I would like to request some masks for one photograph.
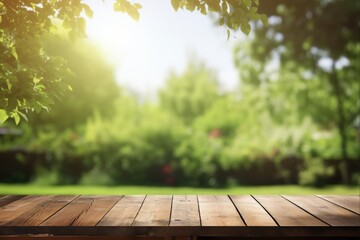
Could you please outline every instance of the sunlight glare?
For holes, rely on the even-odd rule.
[[[86,31],[89,38],[98,45],[104,52],[109,61],[113,63],[121,61],[134,50],[135,46],[131,40],[134,36],[134,30],[136,27],[136,22],[132,21],[128,16],[114,12],[112,6],[109,2],[93,1],[88,3],[94,11],[94,15],[92,19],[87,19],[87,26]]]
[[[87,21],[87,35],[103,51],[106,58],[115,68],[115,76],[119,84],[140,97],[153,98],[158,90],[163,86],[169,72],[173,71],[179,74],[184,71],[190,59],[194,56],[219,74],[220,88],[230,90],[238,85],[238,76],[232,60],[232,45],[238,40],[230,38],[227,42],[226,29],[214,26],[214,21],[200,13],[181,10],[175,12],[172,8],[170,1],[153,0],[141,2],[144,8],[140,10],[140,19],[137,23],[127,15],[113,10],[112,1],[89,1],[89,5],[94,11],[94,17]]]

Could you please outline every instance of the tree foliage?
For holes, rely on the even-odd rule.
[[[200,12],[205,15],[212,12],[216,13],[219,16],[217,21],[219,25],[225,25],[228,29],[233,30],[241,29],[242,32],[248,35],[251,29],[250,20],[261,20],[265,25],[267,22],[267,17],[263,14],[258,13],[259,0],[189,0],[171,0],[171,4],[176,12],[179,8],[186,9],[192,12],[192,11],[196,10]]]
[[[353,127],[354,121],[359,114],[360,103],[358,97],[360,89],[358,84],[360,24],[358,17],[360,6],[358,1],[335,1],[319,0],[303,1],[299,0],[289,1],[275,0],[277,1],[261,1],[260,10],[269,16],[269,25],[265,27],[255,23],[254,38],[248,58],[255,59],[248,79],[255,84],[272,89],[274,79],[268,74],[262,74],[255,76],[255,72],[264,72],[266,64],[276,61],[280,62],[280,70],[276,73],[278,76],[279,88],[284,88],[276,95],[270,92],[269,103],[277,104],[275,110],[283,107],[285,98],[281,101],[275,100],[281,96],[296,96],[296,105],[303,116],[309,116],[324,128],[336,127],[341,140],[342,157],[344,161],[343,174],[344,182],[349,182],[347,166],[349,133]],[[244,56],[238,48],[236,59],[240,65]]]
[[[1,65],[0,86],[1,94],[0,111],[1,119],[4,120],[9,116],[14,118],[17,124],[20,119],[20,115],[25,117],[29,110],[40,112],[41,108],[48,110],[50,106],[56,98],[60,98],[62,94],[69,86],[62,81],[62,75],[68,70],[64,59],[45,51],[42,43],[41,38],[44,33],[51,33],[53,29],[53,21],[60,18],[65,26],[72,29],[70,33],[73,35],[84,35],[85,27],[85,19],[79,15],[84,8],[88,8],[88,6],[77,1],[9,1],[5,0],[0,2],[0,47],[2,53],[0,57]]]
[[[29,111],[39,112],[43,109],[49,110],[52,104],[71,88],[69,83],[64,82],[62,77],[68,70],[67,62],[62,57],[46,51],[41,40],[42,35],[54,33],[54,23],[60,22],[69,32],[70,37],[74,39],[85,36],[86,20],[84,15],[91,18],[94,11],[87,5],[85,0],[71,0],[67,1],[57,0],[0,0],[0,49],[1,53],[0,60],[0,95],[0,122],[4,122],[8,117],[12,117],[18,124],[21,115],[24,119]],[[258,5],[258,0],[170,0],[174,10],[183,9],[191,11],[198,11],[205,15],[211,12],[218,14],[218,24],[227,26],[231,30],[241,29],[247,35],[250,30],[249,20],[261,19],[264,23],[267,17],[257,13]],[[114,0],[113,6],[115,11],[126,13],[136,21],[140,18],[139,10],[143,7],[138,3],[133,3],[127,0]]]
[[[107,116],[112,113],[112,105],[121,92],[121,89],[116,82],[114,70],[112,66],[106,62],[105,57],[89,40],[83,39],[73,42],[68,38],[66,33],[61,33],[61,27],[59,28],[59,34],[55,36],[51,35],[42,37],[46,51],[55,55],[62,57],[67,63],[70,73],[63,76],[63,81],[70,84],[72,91],[65,91],[61,99],[55,99],[52,108],[50,112],[30,113],[29,117],[31,124],[35,127],[42,127],[50,125],[56,128],[61,129],[72,128],[84,122],[95,113]]]
[[[337,166],[341,157],[340,138],[333,126],[325,128],[317,121],[309,117],[310,113],[303,113],[298,105],[303,100],[299,91],[303,91],[304,82],[295,72],[283,70],[279,77],[266,84],[253,84],[249,81],[243,81],[240,89],[226,94],[208,89],[217,89],[215,81],[206,81],[214,77],[213,72],[194,60],[183,72],[169,76],[168,85],[158,94],[159,99],[168,89],[167,100],[174,105],[168,105],[162,100],[158,103],[148,101],[140,103],[131,95],[122,94],[116,97],[116,104],[107,104],[103,112],[99,110],[102,100],[112,97],[113,93],[110,89],[108,97],[94,91],[82,88],[88,77],[85,73],[78,81],[80,89],[73,85],[74,90],[55,106],[49,114],[35,115],[44,119],[33,121],[42,125],[38,127],[32,122],[24,122],[13,130],[10,123],[2,131],[9,129],[7,134],[0,135],[0,158],[4,159],[6,168],[0,168],[0,181],[33,181],[45,184],[144,184],[217,187],[244,184],[301,184],[321,186],[326,184],[339,182]],[[63,54],[73,60],[72,69],[76,71],[76,62],[83,61],[92,69],[100,71],[105,76],[102,60],[86,59],[92,49],[82,43],[80,48],[76,42],[64,42],[68,47],[69,52]],[[90,85],[103,90],[113,88],[110,79],[98,82],[96,76],[88,80]],[[348,145],[349,159],[359,159],[359,144],[353,140]],[[254,64],[256,60],[241,59],[239,67],[244,77]],[[330,98],[315,84],[311,91],[322,102]],[[179,111],[173,108],[179,105],[190,109],[201,109],[189,118],[188,111]],[[355,180],[358,161],[352,161],[352,171]],[[90,114],[92,107],[96,109],[95,114]],[[265,71],[264,75],[272,75],[270,71]],[[319,78],[313,83],[320,84]],[[327,115],[326,111],[317,113]],[[92,92],[96,95],[91,99]],[[192,106],[203,106],[198,108]]]
[[[342,57],[350,58],[355,56],[353,49],[360,37],[360,25],[358,19],[358,14],[360,10],[360,4],[356,1],[336,0],[318,0],[304,1],[300,0],[288,1],[276,0],[274,1],[261,1],[260,7],[259,11],[266,13],[269,17],[271,23],[269,26],[255,25],[256,43],[253,45],[261,44],[256,47],[256,56],[260,59],[267,59],[275,52],[279,53],[282,61],[293,60],[298,61],[307,66],[313,70],[321,70],[318,66],[318,60],[327,57],[337,61]]]
[[[213,72],[205,67],[205,65],[193,62],[190,62],[185,72],[180,75],[171,74],[168,79],[165,86],[161,91],[159,95],[160,99],[160,103],[164,108],[168,110],[188,124],[192,122],[197,117],[205,112],[215,101],[219,93],[217,80]]]
[[[11,129],[12,123],[1,129],[0,144],[0,158],[5,159],[4,168],[0,168],[0,181],[29,181],[33,179],[48,184],[154,184],[208,186],[215,187],[242,184],[300,184],[320,186],[340,182],[339,165],[341,159],[348,159],[350,174],[357,185],[359,164],[359,130],[353,128],[353,120],[358,116],[359,104],[359,63],[358,22],[354,16],[359,3],[351,1],[280,1],[274,0],[261,4],[262,11],[270,15],[270,25],[265,27],[256,22],[252,41],[247,45],[241,42],[235,50],[235,62],[241,77],[241,84],[239,89],[226,94],[219,93],[215,73],[198,62],[192,61],[183,72],[169,75],[166,85],[159,93],[159,103],[147,102],[138,103],[136,99],[125,94],[117,95],[117,89],[110,69],[85,41],[76,39],[80,36],[73,32],[74,28],[64,26],[72,41],[60,34],[54,26],[65,24],[65,19],[51,17],[49,28],[23,42],[25,46],[9,45],[2,53],[2,88],[7,88],[7,78],[13,89],[33,90],[35,84],[43,85],[37,93],[44,92],[44,97],[54,97],[55,106],[49,114],[34,114],[37,119],[29,124],[25,122],[15,129]],[[20,121],[20,113],[35,107],[31,102],[26,109],[15,105],[17,109],[5,112],[4,119],[10,114],[16,121]],[[116,9],[128,13],[126,9],[141,9],[137,4],[126,5],[124,1],[117,1]],[[190,1],[171,1],[176,9],[182,7],[186,9]],[[200,7],[192,6],[187,10],[201,11],[202,3],[216,3],[221,1],[198,1]],[[34,81],[32,76],[36,71],[49,77]],[[6,69],[12,58],[17,65],[13,73]],[[11,97],[12,93],[5,89],[1,94],[2,99]],[[91,9],[81,5],[82,11],[91,16]],[[39,98],[40,108],[47,108],[43,99]],[[32,91],[25,99],[36,99]],[[16,73],[20,83],[9,77]],[[9,1],[1,1],[3,6],[13,4]],[[43,56],[36,65],[36,56]],[[52,4],[57,1],[37,1]],[[46,80],[60,79],[48,84]],[[109,104],[115,97],[116,105]],[[1,38],[2,47],[7,38]],[[19,71],[24,64],[26,72]],[[31,1],[12,2],[27,4]],[[59,85],[63,85],[64,91],[60,91]],[[68,92],[68,83],[73,90]],[[321,26],[334,26],[326,29]]]

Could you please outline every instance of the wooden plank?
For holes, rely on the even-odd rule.
[[[133,226],[168,226],[170,221],[170,217],[172,201],[172,196],[168,195],[152,195],[146,197],[141,208],[132,225]]]
[[[171,215],[170,226],[200,226],[200,220],[198,204],[197,196],[195,195],[174,195],[173,197],[172,210]]]
[[[358,214],[360,214],[360,196],[351,196],[333,195],[317,195],[320,197],[326,200],[336,204],[340,206],[350,210]]]
[[[220,195],[221,196],[213,195],[199,195],[198,197],[200,214],[201,222],[202,226],[245,226],[245,225],[235,207],[228,196]]]
[[[89,199],[89,197],[92,201],[92,204],[90,208],[86,211],[82,212],[82,214],[73,222],[72,226],[95,226],[105,215],[122,197],[123,196],[94,196],[92,197],[88,196],[84,196],[79,199],[86,198],[84,199]]]
[[[25,211],[20,215],[8,222],[3,225],[22,226],[36,226],[40,224],[55,213],[65,206],[77,197],[73,195],[71,196],[61,195],[63,196],[48,196],[48,200],[42,202],[34,203],[32,208],[27,211]]]
[[[248,195],[241,195],[236,196],[230,196],[231,199],[240,213],[247,226],[277,226],[276,222],[275,222],[272,218],[258,202],[252,197]]]
[[[63,208],[40,225],[41,226],[95,226],[100,220],[120,198],[120,196],[81,196]]]
[[[145,195],[140,195],[134,196],[125,196],[117,202],[114,206],[104,217],[97,225],[98,226],[131,226],[140,209],[141,206],[145,198]]]
[[[295,205],[280,196],[266,195],[264,196],[253,196],[265,209],[275,220],[280,226],[329,226]]]
[[[46,236],[82,236],[125,237],[163,237],[169,240],[171,236],[180,237],[187,236],[218,237],[233,237],[234,239],[242,237],[271,237],[275,239],[286,236],[305,237],[355,237],[360,235],[360,225],[350,225],[349,222],[360,222],[359,215],[341,206],[316,196],[253,196],[214,196],[208,195],[206,196],[138,196],[126,196],[120,199],[120,196],[82,196],[71,201],[70,196],[27,196],[0,208],[0,238],[6,236]],[[358,217],[345,223],[341,220],[344,225],[335,225],[331,227],[327,224],[338,219],[348,219],[342,215],[346,212]],[[61,223],[45,225],[51,221],[55,221],[57,219]],[[347,201],[348,197],[343,197],[342,202]],[[42,225],[36,225],[46,218]],[[273,223],[279,223],[282,227],[278,227]],[[247,223],[247,227],[238,227],[245,226],[243,219]],[[289,198],[306,198],[300,200]],[[269,220],[272,224],[266,225]],[[10,221],[13,225],[9,226]]]
[[[325,222],[332,226],[360,226],[360,216],[348,210],[322,199],[315,196],[283,196],[287,199],[310,213]]]
[[[2,196],[0,200],[0,208],[13,202],[25,197],[27,195],[4,195],[6,196]]]
[[[152,237],[148,236],[144,237],[140,236],[141,237],[133,236],[33,236],[29,237],[19,236],[6,236],[4,237],[0,237],[0,239],[5,240],[27,240],[25,239],[32,240],[34,239],[39,240],[166,240],[168,239],[160,236],[156,237]],[[184,238],[177,238],[177,237],[173,240],[189,240],[189,238],[188,237]]]
[[[25,212],[31,210],[35,205],[40,204],[49,200],[50,196],[27,196],[25,197],[20,199],[16,201],[10,203],[0,208],[0,225],[3,225],[12,220],[16,218]]]
[[[360,228],[356,227],[316,227],[312,226],[298,227],[250,227],[228,226],[216,227],[218,226],[202,227],[177,227],[161,226],[153,227],[149,226],[129,227],[122,227],[106,226],[100,227],[88,226],[78,227],[58,226],[40,227],[38,226],[32,227],[0,226],[0,236],[13,235],[22,236],[26,235],[31,237],[52,236],[106,236],[112,236],[121,237],[126,236],[131,237],[138,236],[144,239],[148,236],[155,237],[161,237],[182,236],[200,236],[204,239],[212,239],[211,237],[221,236],[225,239],[235,239],[230,237],[237,237],[237,239],[242,239],[239,237],[258,237],[256,239],[266,239],[273,236],[273,239],[282,239],[285,237],[303,237],[306,239],[318,239],[318,237],[328,237],[325,239],[333,239],[336,237],[343,237],[341,239],[349,239],[349,237],[358,237],[360,234]]]

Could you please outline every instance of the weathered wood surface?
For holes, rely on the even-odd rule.
[[[123,237],[124,239],[130,236],[171,237],[201,236],[262,237],[282,237],[286,236],[309,237],[360,237],[360,196],[337,196],[321,195],[317,196],[241,195],[170,195],[88,196],[52,195],[50,196],[0,196],[0,237],[19,236],[94,236]]]
[[[359,198],[360,196],[339,196],[319,195],[319,197],[324,199],[328,201],[338,205],[352,211],[358,214],[360,214],[360,203]]]

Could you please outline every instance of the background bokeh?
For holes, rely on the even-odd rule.
[[[28,120],[16,125],[11,121],[7,121],[0,126],[0,183],[29,183],[37,185],[125,185],[207,187],[215,188],[262,185],[297,185],[319,187],[336,184],[358,185],[360,173],[360,138],[359,25],[360,1],[269,1],[260,1],[260,11],[268,15],[269,25],[253,22],[250,36],[237,40],[232,50],[233,63],[239,76],[237,87],[224,91],[216,70],[195,55],[189,55],[187,64],[182,71],[168,71],[164,84],[150,99],[135,93],[116,81],[115,67],[108,60],[106,54],[87,38],[71,40],[59,24],[55,35],[42,35],[41,40],[46,51],[63,59],[69,71],[63,71],[63,78],[73,89],[54,102],[49,112],[29,113]],[[141,64],[136,71],[142,71]]]

